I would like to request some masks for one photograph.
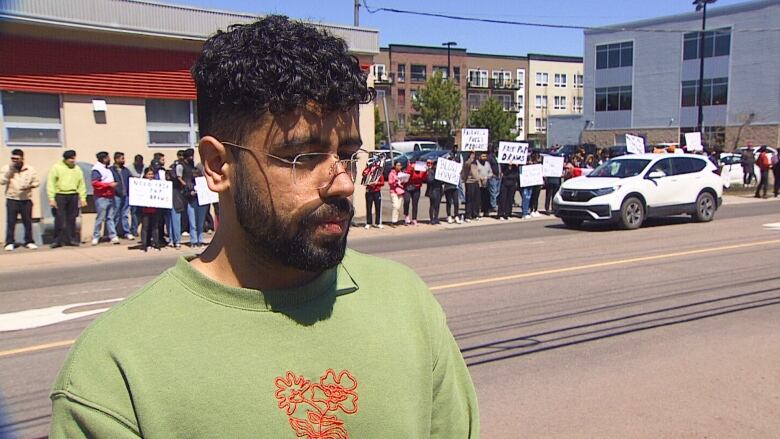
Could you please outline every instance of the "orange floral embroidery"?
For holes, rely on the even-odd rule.
[[[340,411],[346,414],[356,414],[358,409],[357,381],[348,370],[343,370],[337,374],[333,369],[328,369],[320,378],[317,384],[313,384],[303,377],[288,371],[285,376],[276,378],[275,383],[277,390],[275,394],[279,408],[284,410],[288,416],[288,420],[297,437],[312,439],[349,439],[349,435],[344,426],[344,422],[335,415]],[[307,406],[305,419],[294,417],[300,406]]]

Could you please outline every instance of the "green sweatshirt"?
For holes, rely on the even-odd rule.
[[[56,194],[78,194],[82,201],[86,201],[87,195],[87,191],[82,170],[79,166],[69,167],[63,160],[54,165],[48,175],[47,190],[49,200],[54,200]]]
[[[480,434],[475,390],[458,347],[446,325],[444,313],[417,274],[399,264],[348,250],[343,262],[304,287],[281,291],[264,291],[227,287],[207,278],[182,259],[154,281],[92,323],[73,346],[50,395],[53,401],[51,438],[297,438],[476,438]]]

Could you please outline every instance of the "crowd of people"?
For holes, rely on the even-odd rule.
[[[93,247],[105,239],[112,244],[120,244],[122,238],[134,243],[139,236],[139,247],[145,251],[169,246],[177,249],[181,248],[182,236],[189,236],[189,244],[193,249],[204,245],[204,233],[214,230],[217,225],[218,204],[214,204],[215,214],[211,216],[210,205],[199,205],[194,179],[202,175],[202,169],[194,161],[194,149],[178,150],[176,160],[167,168],[164,153],[155,153],[150,163],[145,165],[143,155],[135,155],[132,165],[126,166],[125,153],[115,152],[112,157],[107,151],[99,152],[89,174],[96,216],[91,241]],[[76,229],[76,220],[82,208],[88,207],[87,186],[82,169],[76,163],[78,154],[73,150],[66,150],[48,174],[46,186],[48,202],[54,218],[54,235],[51,247],[80,246],[80,238]],[[5,186],[6,206],[7,210],[6,251],[12,251],[16,248],[15,229],[17,219],[20,215],[24,231],[23,247],[37,249],[32,232],[32,209],[33,191],[40,186],[40,180],[35,170],[24,162],[24,151],[15,148],[12,152],[11,164],[0,170],[0,185]],[[172,209],[165,209],[130,205],[130,177],[172,181]]]
[[[754,149],[750,143],[741,154],[740,161],[743,172],[743,185],[747,187],[756,184],[756,188],[754,197],[759,198],[767,198],[767,194],[769,186],[769,175],[772,171],[774,178],[774,185],[773,189],[774,197],[778,197],[780,193],[780,161],[777,154],[772,154],[769,150],[766,145],[761,145],[758,149]],[[759,176],[756,176],[755,169],[757,166],[759,170]]]

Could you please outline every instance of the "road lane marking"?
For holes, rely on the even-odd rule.
[[[439,291],[448,289],[492,283],[556,274],[623,265],[635,263],[709,253],[722,251],[755,247],[776,244],[780,244],[780,238],[775,240],[757,241],[748,243],[714,247],[655,255],[608,261],[569,267],[544,270],[475,280],[443,285],[433,286],[429,288],[432,291]]]
[[[780,222],[778,223],[773,223],[763,224],[763,227],[770,230],[780,230]]]
[[[3,351],[0,351],[0,358],[8,356],[39,351],[44,350],[61,347],[69,346],[73,344],[77,340],[73,339],[71,340],[67,340],[43,344],[20,348]]]
[[[614,266],[624,265],[632,263],[709,253],[721,251],[747,248],[777,244],[780,244],[780,239],[760,241],[724,246],[706,248],[648,256],[602,262],[577,266],[523,273],[513,275],[481,279],[470,281],[429,287],[431,291],[438,291],[447,289],[513,280],[555,274]],[[3,351],[0,351],[0,358],[13,355],[34,352],[72,345],[76,340],[65,340],[63,341],[50,343]]]
[[[0,332],[14,331],[38,328],[81,318],[102,313],[110,308],[102,308],[70,313],[67,313],[68,310],[80,307],[111,303],[122,300],[123,298],[112,299],[78,303],[19,311],[15,312],[0,314]]]

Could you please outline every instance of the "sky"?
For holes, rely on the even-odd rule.
[[[456,21],[440,18],[422,17],[383,12],[372,14],[360,7],[360,26],[379,30],[380,46],[385,47],[389,44],[403,44],[439,46],[444,42],[453,41],[470,52],[512,55],[524,55],[531,53],[583,56],[583,34],[581,30],[568,30]],[[480,0],[476,1],[452,0],[365,0],[371,8],[383,7],[482,18],[570,25],[601,26],[694,11],[692,0]],[[165,2],[262,15],[275,13],[301,19],[332,24],[353,25],[354,0],[156,0]],[[707,7],[714,8],[740,3],[745,0],[718,0],[716,4]]]

